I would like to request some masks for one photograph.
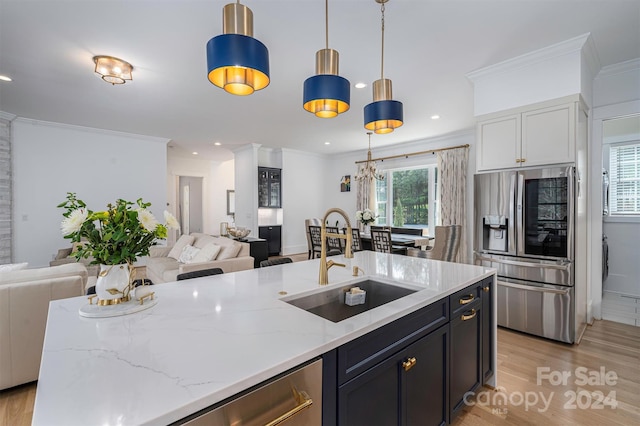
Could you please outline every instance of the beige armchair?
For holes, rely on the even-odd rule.
[[[12,271],[0,274],[0,390],[37,380],[39,371],[49,305],[49,301],[83,295],[88,278],[85,266],[79,262],[50,267]]]

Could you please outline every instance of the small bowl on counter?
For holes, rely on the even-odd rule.
[[[251,233],[251,229],[241,228],[228,228],[227,231],[228,234],[231,238],[236,239],[240,241],[246,241],[246,237]]]

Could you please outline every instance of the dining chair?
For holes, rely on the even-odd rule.
[[[362,241],[359,229],[357,228],[352,228],[352,252],[362,251],[364,250]],[[345,231],[346,234],[346,228],[344,231]],[[346,245],[346,240],[345,243]]]
[[[416,235],[420,236],[423,235],[423,230],[419,228],[415,228],[395,227],[391,227],[391,233],[398,234]]]
[[[460,244],[460,240],[462,228],[461,225],[450,225],[446,226],[435,226],[435,241],[433,247],[429,250],[417,250],[415,249],[407,251],[407,255],[421,257],[425,257],[429,259],[447,261],[451,262],[455,260]],[[424,255],[414,253],[414,250],[424,252]]]
[[[293,262],[291,258],[287,257],[282,257],[280,258],[276,258],[264,260],[260,262],[260,267],[267,267],[271,266],[284,264]]]
[[[333,237],[327,237],[327,255],[332,255],[341,254],[344,252],[343,248],[342,239]],[[326,233],[332,233],[337,234],[340,232],[338,227],[334,227],[326,226]]]
[[[200,270],[178,274],[177,277],[177,281],[202,277],[214,275],[223,274],[223,270],[220,268],[212,268],[208,269]]]
[[[371,233],[371,246],[373,251],[382,253],[405,254],[406,252],[406,247],[398,246],[393,246],[391,236],[390,230],[382,229],[374,229],[372,226]]]
[[[312,259],[313,249],[314,245],[313,244],[310,233],[309,228],[309,226],[320,226],[322,223],[321,219],[317,218],[312,218],[310,219],[305,219],[305,231],[307,240],[308,248],[308,259]]]
[[[316,253],[320,256],[322,243],[321,234],[321,226],[317,225],[309,225],[308,228],[311,241],[310,256],[309,258],[316,258]]]

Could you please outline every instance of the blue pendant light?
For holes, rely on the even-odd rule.
[[[318,117],[325,118],[332,118],[348,110],[350,106],[350,84],[348,80],[338,75],[339,61],[339,53],[335,50],[328,48],[328,0],[325,0],[325,14],[326,48],[316,52],[316,75],[305,80],[303,94],[303,108],[307,111],[313,113]]]
[[[398,101],[392,100],[392,80],[383,78],[384,56],[384,18],[385,4],[389,0],[374,0],[381,5],[382,19],[381,29],[382,38],[381,73],[381,79],[374,81],[373,86],[373,102],[365,106],[364,111],[364,125],[367,130],[371,130],[378,134],[384,134],[393,132],[395,128],[402,126],[403,122],[403,104]]]
[[[225,5],[223,9],[223,34],[209,40],[206,47],[207,53],[208,78],[211,83],[234,95],[249,95],[268,86],[270,81],[269,74],[269,63],[268,50],[265,45],[253,37],[253,14],[249,8],[241,4],[239,2]]]

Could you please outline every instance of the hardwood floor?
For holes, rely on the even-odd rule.
[[[498,388],[494,390],[484,388],[477,392],[476,405],[466,408],[464,414],[452,423],[457,426],[514,425],[640,425],[640,329],[634,326],[607,321],[597,321],[589,327],[579,345],[568,345],[504,329],[498,329]],[[506,404],[502,403],[499,393],[507,398]],[[567,377],[564,381],[560,378],[561,373]]]
[[[640,425],[640,328],[634,326],[607,321],[597,321],[589,327],[579,345],[568,345],[504,329],[498,329],[498,361],[497,370],[499,387],[495,390],[483,388],[476,392],[476,398],[470,398],[471,403],[452,424],[456,426],[516,425]],[[32,383],[0,391],[0,426],[31,425],[37,383]],[[295,261],[306,260],[307,253],[289,256]],[[567,377],[565,383],[554,382],[562,373]],[[537,371],[545,367],[546,376]],[[580,383],[583,378],[591,379],[584,384]],[[605,401],[600,395],[610,398]]]

